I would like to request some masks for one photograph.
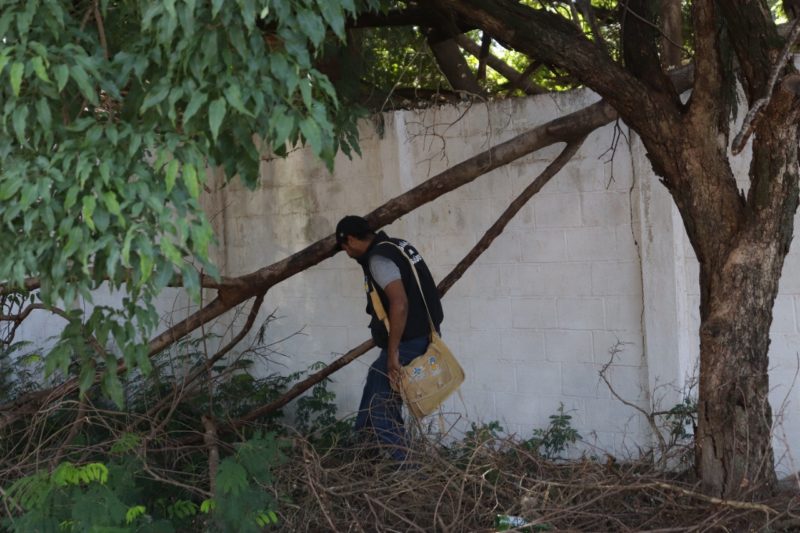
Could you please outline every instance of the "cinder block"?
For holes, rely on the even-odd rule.
[[[543,361],[538,361],[534,363],[516,363],[515,373],[517,386],[517,392],[525,394],[534,394],[538,396],[560,396],[562,392],[561,383],[561,364]]]
[[[642,327],[642,301],[640,297],[636,295],[628,295],[624,296],[604,296],[606,315],[606,328],[613,330],[641,331]]]
[[[506,231],[500,235],[493,241],[488,249],[482,254],[481,259],[483,263],[515,263],[520,261],[521,255],[520,245],[523,240],[523,236],[515,232]]]
[[[470,327],[480,330],[488,330],[495,331],[510,328],[512,323],[512,314],[506,298],[475,298],[470,300]]]
[[[523,394],[499,391],[495,392],[495,405],[498,418],[504,426],[507,424],[519,424],[525,427],[536,427],[546,420],[542,420],[540,406],[540,399],[534,394]]]
[[[546,299],[538,298],[511,298],[512,320],[512,324],[514,328],[529,328],[534,329],[557,328],[557,317],[555,300],[551,298]]]
[[[583,296],[592,296],[592,265],[588,263],[545,263],[540,265],[524,264],[519,267],[521,283],[529,283],[528,287],[520,289],[520,296],[578,297]]]
[[[619,254],[616,249],[616,235],[613,227],[598,226],[596,227],[591,227],[568,229],[564,230],[567,244],[567,255],[569,260],[578,261],[609,260],[620,259]]]
[[[640,261],[640,249],[638,241],[638,235],[634,235],[633,230],[630,224],[625,224],[614,227],[616,246],[619,260],[627,260]],[[637,221],[636,226],[638,229],[638,221]]]
[[[599,399],[586,402],[586,415],[588,422],[587,426],[593,431],[615,433],[634,436],[640,433],[640,428],[644,427],[646,423],[642,414],[634,409],[623,404],[614,398],[609,399]]]
[[[535,361],[546,361],[545,350],[544,333],[540,331],[514,329],[502,333],[501,337],[502,351],[502,355],[504,359],[526,362]]]
[[[545,332],[546,354],[548,361],[570,363],[591,363],[593,359],[592,335],[590,331],[571,331],[553,330]]]
[[[481,298],[497,297],[501,291],[500,272],[497,265],[475,264],[470,267],[470,275],[467,280],[469,284],[469,290],[470,296]]]
[[[442,302],[444,314],[443,327],[450,331],[460,332],[469,328],[470,324],[470,314],[468,300],[465,298],[454,298],[448,295]]]
[[[581,196],[582,221],[584,226],[613,226],[631,223],[631,214],[629,198],[627,192],[623,193],[618,193],[611,192],[607,193],[586,193]]]
[[[647,379],[644,368],[628,366],[610,365],[605,373],[607,377],[617,395],[626,401],[639,405],[646,403],[648,399],[644,380]]]
[[[641,286],[641,268],[638,262],[610,262],[608,263],[593,263],[591,266],[591,279],[592,291],[594,295],[641,295],[642,291]]]
[[[541,194],[534,197],[533,202],[536,228],[577,227],[581,225],[582,221],[581,217],[580,196],[576,194]]]
[[[562,366],[562,390],[564,395],[586,398],[607,398],[610,396],[608,388],[598,375],[602,365],[590,364],[582,364],[564,363]]]
[[[566,330],[574,329],[577,330],[586,330],[603,329],[605,324],[603,300],[599,298],[560,298],[557,300],[558,322],[558,328]]]
[[[523,262],[529,263],[561,262],[567,260],[566,245],[564,230],[558,230],[540,230],[532,232],[520,237],[520,241],[521,257]]]
[[[468,378],[467,378],[462,386],[464,389],[488,391],[496,392],[501,391],[511,391],[516,390],[516,382],[514,374],[514,365],[508,362],[500,363],[492,353],[483,353],[483,357],[474,357],[474,373]]]
[[[497,362],[502,356],[502,347],[499,333],[492,331],[483,331],[471,330],[461,333],[458,337],[460,347],[457,356],[464,355],[484,364],[492,364]],[[451,340],[447,337],[443,337],[450,346]]]

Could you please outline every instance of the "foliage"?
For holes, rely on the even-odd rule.
[[[42,289],[37,295],[45,305],[71,307],[79,296],[91,303],[93,290],[105,285],[111,290],[125,289],[121,308],[98,305],[86,317],[78,309],[61,314],[68,321],[61,341],[47,357],[46,371],[67,373],[73,361],[82,369],[81,391],[91,386],[95,369],[117,368],[116,351],[120,351],[128,368],[149,369],[145,339],[158,320],[151,301],[179,272],[184,286],[196,295],[199,287],[198,268],[213,276],[215,268],[206,260],[213,233],[198,203],[208,167],[222,167],[228,178],[238,175],[248,186],[255,186],[262,153],[286,154],[286,148],[303,142],[330,165],[336,152],[357,149],[355,113],[340,104],[333,84],[315,65],[327,44],[345,40],[345,20],[359,9],[377,5],[373,0],[356,5],[355,0],[276,2],[250,0],[199,2],[3,0],[0,4],[0,199],[5,204],[0,221],[8,231],[0,246],[0,279],[22,287],[25,277],[39,277]],[[122,387],[114,371],[105,373],[103,389],[120,405],[123,400]]]
[[[550,422],[546,428],[538,428],[533,431],[533,438],[525,441],[524,445],[527,449],[538,452],[544,457],[550,459],[554,459],[560,456],[569,446],[583,437],[572,427],[571,422],[572,417],[564,412],[564,404],[560,403],[557,413],[549,416]]]
[[[675,444],[679,442],[690,440],[694,437],[695,431],[697,424],[697,402],[695,398],[687,396],[683,398],[682,402],[675,405],[668,411],[662,415],[665,419],[666,425],[670,435],[670,443]],[[691,427],[691,431],[687,430]]]
[[[66,531],[75,532],[111,530],[119,532],[150,531],[169,532],[188,528],[192,522],[209,520],[220,531],[260,531],[265,526],[277,524],[279,519],[273,509],[276,503],[267,490],[272,481],[271,469],[283,462],[284,457],[280,450],[281,444],[274,434],[259,435],[236,445],[236,453],[220,462],[217,480],[217,491],[213,500],[207,500],[200,504],[178,497],[163,498],[163,494],[176,492],[166,485],[153,486],[146,480],[141,463],[130,455],[112,458],[108,464],[96,462],[80,466],[67,462],[60,463],[51,474],[43,470],[17,480],[5,491],[4,504],[19,511],[19,516],[6,518],[2,524],[12,531]],[[206,517],[198,516],[201,511]]]
[[[26,421],[7,429],[0,441],[0,472],[13,472],[12,480],[22,472],[30,473],[5,487],[7,507],[14,512],[3,524],[13,531],[47,530],[51,527],[68,531],[89,531],[91,526],[114,528],[118,531],[178,531],[193,530],[224,531],[258,531],[281,522],[278,515],[283,498],[273,494],[273,471],[287,459],[286,435],[295,432],[280,410],[255,420],[255,426],[243,428],[238,436],[224,433],[220,426],[219,461],[215,478],[215,491],[199,497],[210,484],[210,465],[208,450],[179,444],[203,415],[221,421],[241,415],[280,396],[306,372],[258,377],[252,372],[256,362],[268,363],[272,352],[264,340],[230,356],[177,396],[169,384],[175,381],[176,368],[189,373],[204,366],[209,356],[204,349],[221,341],[211,333],[205,337],[185,339],[154,358],[153,371],[127,382],[125,392],[128,401],[124,411],[117,411],[100,397],[98,387],[88,389],[88,402],[98,410],[86,416],[87,422],[81,431],[56,448],[45,446],[35,453],[59,464],[53,472],[41,468],[42,460],[27,465],[24,441],[31,442],[31,431],[45,442],[58,443],[63,437],[62,431],[84,415],[68,408],[54,409],[31,425]],[[328,380],[318,385],[313,400],[302,405],[303,426],[319,433],[319,443],[330,445],[341,432],[349,430],[349,424],[335,421],[335,394],[328,390]],[[13,383],[20,372],[29,371],[17,364],[10,376]],[[165,411],[153,408],[166,399]],[[16,395],[10,391],[6,399],[13,400]],[[238,442],[227,444],[233,436]]]
[[[327,389],[331,382],[330,378],[326,378],[311,389],[310,393],[303,396],[297,400],[297,408],[294,414],[294,425],[307,438],[314,440],[316,445],[321,448],[330,448],[348,436],[352,430],[354,418],[344,419],[337,419],[336,393]],[[319,362],[309,366],[308,372],[315,372],[323,369],[326,364]]]

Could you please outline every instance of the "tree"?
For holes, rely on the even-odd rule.
[[[798,116],[797,71],[785,62],[786,40],[780,36],[766,2],[693,2],[691,11],[694,48],[695,78],[690,99],[684,105],[661,65],[654,3],[634,0],[622,7],[622,56],[620,62],[557,14],[504,0],[458,2],[441,0],[436,5],[458,15],[465,24],[482,28],[507,45],[567,70],[610,102],[626,122],[640,135],[654,168],[675,201],[700,264],[701,316],[701,353],[698,432],[699,472],[707,493],[731,497],[758,483],[770,489],[775,479],[770,430],[772,418],[768,397],[768,363],[769,329],[781,271],[793,233],[793,219],[798,203],[797,124]],[[751,124],[753,158],[749,174],[750,188],[746,196],[739,191],[729,161],[730,120],[735,106],[736,82],[742,83],[749,107],[762,106]],[[771,83],[773,72],[783,81]]]
[[[357,13],[354,1],[259,4],[250,0],[235,2],[134,2],[33,0],[22,2],[4,1],[0,20],[0,99],[3,103],[0,142],[0,198],[5,204],[0,220],[9,230],[0,244],[0,280],[23,288],[27,277],[36,277],[38,305],[59,313],[69,322],[64,334],[47,359],[47,373],[59,369],[66,374],[76,355],[81,369],[81,392],[94,382],[95,367],[116,368],[116,351],[105,348],[116,344],[127,368],[149,369],[146,339],[158,320],[151,299],[179,273],[184,286],[197,296],[200,269],[214,278],[215,267],[206,260],[213,233],[198,204],[207,166],[221,166],[227,175],[255,185],[262,153],[281,154],[298,142],[310,144],[315,154],[330,164],[336,151],[357,148],[354,127],[358,112],[338,99],[334,86],[317,67],[326,43],[344,39],[346,17]],[[91,301],[91,292],[105,283],[111,290],[126,288],[123,308],[96,307],[89,318],[67,309],[79,294]],[[37,309],[16,298],[4,300],[5,314],[17,316]],[[121,387],[116,372],[105,372],[104,389],[121,404]]]
[[[326,33],[345,39],[344,14],[356,11],[350,2],[271,3],[269,9],[247,0],[207,5],[162,3],[81,4],[65,9],[38,10],[35,2],[17,5],[0,16],[0,77],[5,77],[0,198],[14,200],[21,207],[2,212],[2,221],[15,232],[13,243],[3,248],[4,295],[40,287],[46,308],[108,282],[131,292],[128,313],[140,316],[140,334],[107,325],[118,343],[147,333],[147,311],[137,311],[137,297],[151,296],[181,272],[184,286],[216,289],[219,295],[192,316],[125,353],[124,365],[116,366],[102,314],[84,319],[71,315],[72,336],[96,351],[58,349],[47,358],[67,376],[73,361],[83,370],[57,387],[59,395],[86,388],[101,376],[113,394],[118,369],[147,366],[147,358],[231,308],[254,298],[256,311],[269,287],[335,254],[333,235],[282,261],[233,280],[199,275],[182,260],[193,253],[202,262],[209,235],[202,217],[184,225],[174,222],[174,212],[196,216],[200,169],[208,162],[247,180],[261,156],[249,140],[253,131],[279,155],[299,141],[309,142],[316,154],[329,162],[335,150],[355,148],[354,131],[334,88],[364,102],[377,91],[379,108],[401,93],[400,105],[413,105],[426,98],[465,98],[587,85],[605,101],[462,162],[367,215],[380,226],[495,167],[556,141],[573,145],[594,128],[620,116],[642,139],[654,168],[674,199],[700,263],[701,313],[700,419],[697,437],[699,473],[707,493],[726,497],[772,490],[775,480],[770,434],[771,414],[767,397],[769,328],[782,265],[790,244],[798,198],[797,137],[798,72],[785,60],[796,33],[781,37],[767,2],[690,2],[683,52],[695,62],[691,96],[685,104],[679,96],[690,85],[663,65],[675,63],[675,6],[662,12],[670,23],[669,40],[662,41],[659,9],[647,0],[576,2],[491,0],[400,2],[378,13],[364,12],[349,22],[348,45],[369,50],[358,63],[369,86],[343,88],[335,62],[350,57]],[[738,82],[752,112],[743,133],[734,140],[735,151],[750,137],[753,155],[748,194],[740,194],[728,158]],[[404,63],[391,53],[424,41],[432,48],[420,52],[422,71],[408,81],[386,74]],[[17,321],[33,308],[17,301],[19,311],[6,317]],[[121,138],[129,153],[117,153]],[[35,398],[52,397],[52,388]]]

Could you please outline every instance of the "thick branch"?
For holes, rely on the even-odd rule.
[[[625,64],[629,71],[642,80],[655,92],[672,91],[672,98],[677,101],[677,96],[662,69],[657,49],[658,29],[654,24],[656,5],[648,0],[628,0],[623,7],[622,41]]]
[[[440,69],[454,90],[464,92],[470,95],[478,95],[483,92],[476,78],[463,56],[458,46],[454,40],[444,35],[439,30],[432,30],[428,35],[428,44]]]
[[[743,76],[745,92],[751,105],[758,99],[766,96],[766,89],[774,60],[784,44],[765,2],[716,2],[724,21],[728,36],[736,53]]]
[[[584,35],[565,18],[541,9],[535,9],[512,0],[433,0],[442,9],[456,13],[462,20],[491,34],[498,42],[545,62],[564,69],[598,93],[612,105],[629,125],[642,135],[657,138],[661,136],[664,128],[677,130],[680,125],[680,108],[672,95],[654,91],[612,59],[598,46]],[[659,116],[659,125],[651,119]]]
[[[513,83],[518,83],[518,86],[527,94],[542,94],[548,91],[530,80],[520,79],[524,75],[503,61],[489,52],[486,57],[486,61],[487,65]],[[462,34],[455,38],[459,46],[472,55],[476,57],[480,57],[481,51],[481,47],[466,35]]]

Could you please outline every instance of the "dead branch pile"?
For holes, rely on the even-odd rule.
[[[301,436],[283,437],[292,443],[285,451],[287,461],[274,469],[274,483],[263,488],[275,496],[280,524],[272,528],[285,531],[496,531],[498,516],[515,516],[525,520],[515,531],[796,531],[800,526],[800,502],[795,491],[782,493],[767,501],[738,501],[715,499],[701,493],[691,474],[659,471],[651,456],[632,462],[618,462],[609,456],[563,461],[547,460],[517,438],[463,440],[443,444],[427,438],[417,438],[403,467],[384,458],[383,451],[371,445],[338,444],[329,448],[313,444]],[[101,456],[114,456],[113,448],[131,428],[138,428],[141,438],[131,450],[145,466],[139,474],[200,501],[213,495],[212,455],[225,456],[233,452],[233,444],[259,428],[247,426],[242,434],[220,434],[211,442],[190,446],[183,444],[187,435],[201,432],[174,413],[178,422],[165,429],[160,420],[116,412],[86,403],[65,401],[58,404],[59,413],[40,412],[4,436],[4,456],[0,458],[0,485],[7,487],[12,480],[69,459],[77,464]],[[89,445],[80,435],[103,430],[108,436]],[[206,518],[199,515],[193,526],[199,527]],[[192,455],[208,458],[202,461],[185,459]],[[57,419],[73,421],[65,424],[53,424]],[[189,462],[198,466],[193,470],[184,468]],[[14,512],[6,507],[0,514]]]
[[[302,440],[297,441],[298,454],[281,470],[277,491],[292,498],[280,512],[286,531],[498,531],[498,516],[510,515],[525,519],[514,531],[796,531],[800,524],[800,501],[787,491],[768,501],[757,502],[722,500],[701,494],[690,476],[655,471],[652,459],[620,464],[609,457],[605,462],[586,458],[572,461],[548,461],[513,440],[484,443],[464,454],[464,450],[424,444],[411,452],[409,467],[398,468],[396,463],[375,458],[376,449],[334,450],[321,454]]]

